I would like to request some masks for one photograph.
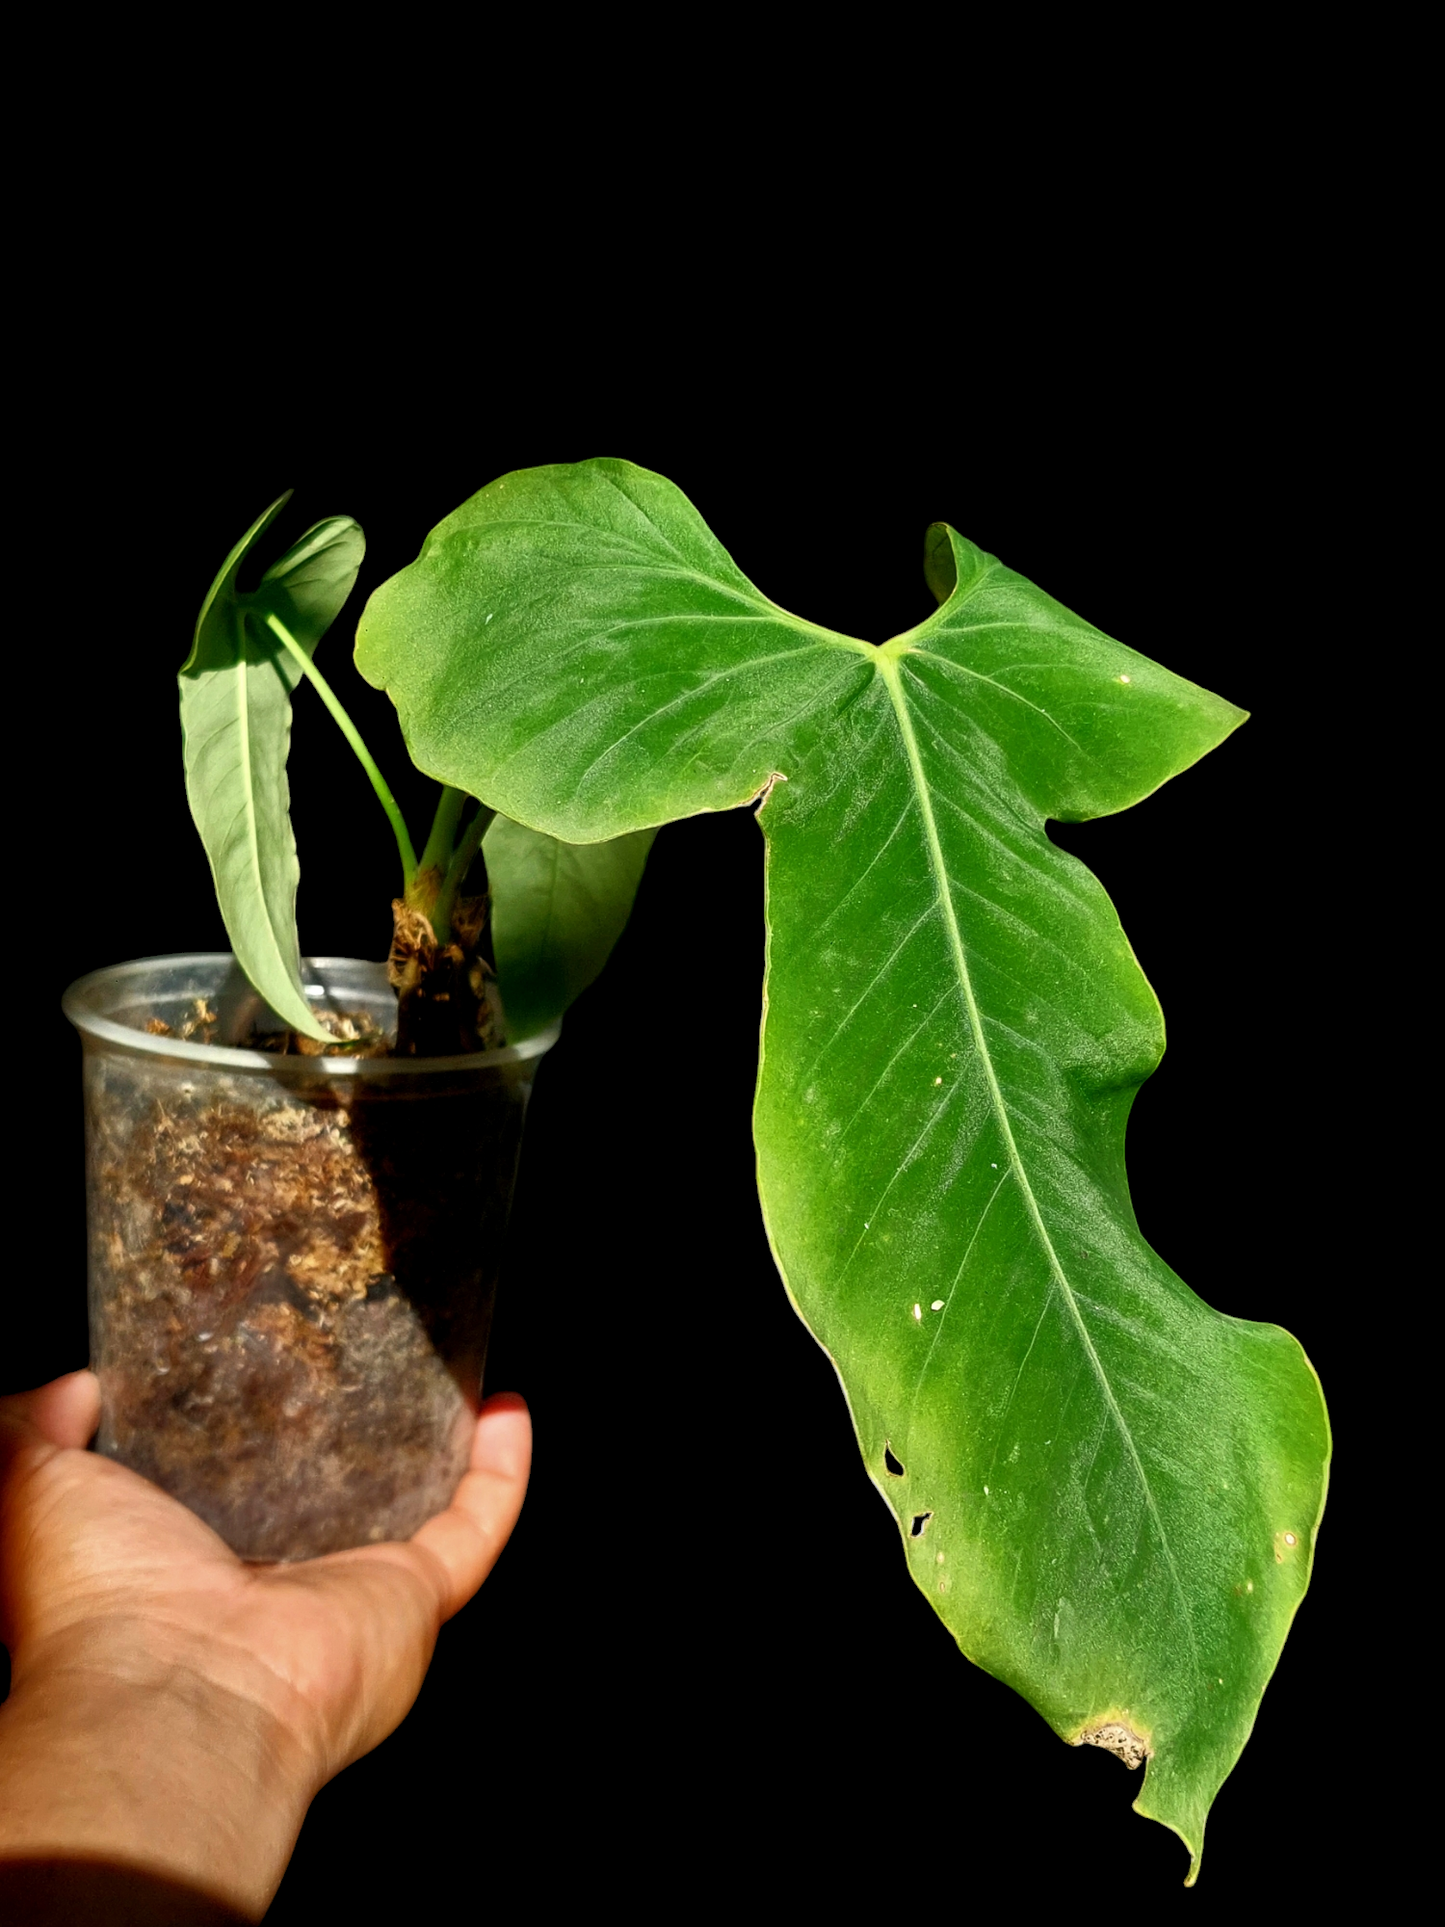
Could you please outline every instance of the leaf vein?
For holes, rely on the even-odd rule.
[[[948,880],[948,873],[923,767],[897,666],[890,658],[880,657],[879,668],[888,684],[917,792],[929,849],[937,900],[952,953],[959,984],[1008,1158],[1036,1235],[1044,1250],[1053,1283],[1070,1316],[1110,1417],[1134,1467],[1181,1607],[1184,1625],[1197,1663],[1198,1651],[1189,1603],[1139,1450],[1099,1357],[1025,1171],[976,1000],[966,952]]]

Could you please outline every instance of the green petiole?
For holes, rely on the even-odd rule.
[[[419,871],[435,870],[439,878],[443,875],[451,859],[458,825],[468,797],[464,791],[444,785],[439,799],[430,832],[420,860]]]
[[[268,627],[294,658],[321,698],[361,763],[388,818],[395,836],[404,872],[403,890],[408,889],[418,870],[416,854],[402,813],[361,736],[327,682],[306,652],[274,614],[267,613],[265,620]]]
[[[448,863],[432,916],[433,927],[440,942],[449,940],[451,913],[459,891],[480,848],[484,836],[496,814],[495,810],[480,805]]]

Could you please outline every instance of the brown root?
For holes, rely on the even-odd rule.
[[[489,901],[486,896],[457,900],[452,913],[452,938],[440,945],[428,917],[399,898],[393,902],[394,934],[388,965],[389,980],[398,994],[398,1028],[394,1054],[398,1056],[439,1056],[474,1053],[499,1047],[505,1041],[496,981],[489,955]]]

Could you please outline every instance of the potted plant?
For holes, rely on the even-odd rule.
[[[1132,1097],[1163,1049],[1160,1012],[1102,888],[1044,829],[1129,807],[1210,750],[1243,714],[1104,635],[946,527],[929,530],[924,569],[938,606],[929,620],[878,647],[793,617],[752,587],[672,484],[623,462],[601,461],[503,476],[434,530],[420,558],[371,597],[358,630],[357,664],[396,704],[413,760],[457,796],[499,813],[487,833],[501,1017],[492,1003],[483,920],[473,911],[449,968],[473,985],[478,1023],[510,1021],[507,840],[582,864],[678,817],[755,801],[767,853],[768,959],[756,1129],[760,1193],[773,1249],[794,1305],[839,1369],[869,1475],[894,1513],[913,1576],[968,1655],[1021,1691],[1068,1742],[1105,1747],[1147,1774],[1137,1806],[1181,1835],[1196,1871],[1208,1805],[1239,1753],[1306,1582],[1324,1494],[1329,1434],[1317,1382],[1296,1342],[1278,1329],[1220,1317],[1192,1295],[1138,1233],[1124,1177],[1123,1133]],[[407,995],[406,910],[431,920],[478,816],[451,803],[401,898],[395,971]],[[262,606],[256,651],[283,681],[315,645],[298,615]],[[296,1034],[301,1067],[312,1001],[293,974],[289,1007],[249,962],[253,982]],[[328,1020],[355,1052],[373,1035],[349,987]],[[539,1024],[561,1007],[556,994],[535,1004]]]
[[[244,1558],[293,1559],[408,1534],[448,1503],[466,1465],[527,1099],[563,1007],[600,968],[625,919],[651,837],[631,835],[603,848],[567,850],[444,787],[420,857],[383,775],[311,656],[352,588],[363,551],[362,531],[347,517],[318,523],[243,593],[237,578],[287,498],[274,502],[231,552],[206,597],[180,681],[187,786],[234,954],[165,957],[98,971],[71,986],[64,1003],[85,1044],[92,1361],[103,1387],[99,1447],[187,1502]],[[395,833],[401,871],[388,963],[300,958],[294,917],[298,870],[286,781],[293,690],[308,677],[352,745]]]

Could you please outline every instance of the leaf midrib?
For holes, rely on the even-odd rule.
[[[1133,1464],[1179,1601],[1196,1665],[1198,1654],[1188,1601],[1150,1483],[1131,1430],[1115,1396],[1049,1232],[1017,1146],[1008,1109],[990,1053],[974,991],[964,943],[948,885],[947,868],[918,745],[903,688],[898,655],[878,651],[877,668],[888,689],[905,750],[925,836],[938,906],[943,918],[965,1009],[1011,1169],[1048,1264],[1051,1280],[1067,1310],[1111,1416]]]
[[[252,872],[260,895],[263,914],[261,920],[278,964],[286,965],[276,941],[261,857],[254,788],[249,705],[249,677],[252,666],[247,660],[245,642],[245,613],[239,610],[235,614],[235,638],[237,673],[237,725],[240,739],[246,830]]]

